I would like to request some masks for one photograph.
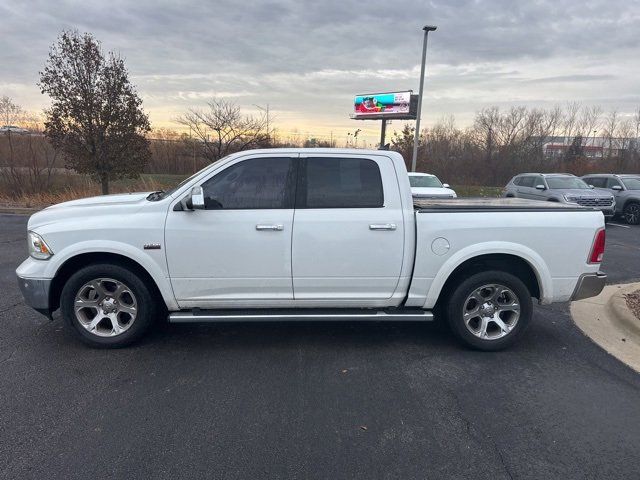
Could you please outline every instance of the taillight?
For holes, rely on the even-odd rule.
[[[596,232],[591,250],[591,252],[589,256],[588,263],[593,264],[601,263],[603,258],[605,247],[605,238],[606,236],[604,227]]]

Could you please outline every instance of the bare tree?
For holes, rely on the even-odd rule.
[[[613,109],[607,116],[604,120],[603,125],[603,134],[607,141],[608,147],[608,153],[607,158],[610,159],[613,155],[613,142],[616,137],[619,124],[619,117],[618,113],[616,109]]]
[[[580,102],[568,102],[565,108],[563,126],[564,134],[568,139],[569,142],[572,142],[573,136],[579,132],[576,131],[579,125],[579,113],[581,109],[581,105]]]
[[[20,122],[24,116],[25,112],[22,107],[14,103],[11,98],[5,95],[0,98],[0,118],[2,119],[3,125],[12,125]]]
[[[16,165],[15,158],[15,150],[13,136],[10,130],[8,130],[5,137],[8,145],[8,153],[1,166],[0,174],[6,184],[10,186],[14,194],[20,194],[23,190],[23,177],[19,169]],[[21,106],[13,102],[11,98],[7,96],[0,97],[0,117],[6,126],[12,125],[21,121],[25,113]]]
[[[618,149],[617,160],[617,167],[619,172],[625,172],[628,168],[631,155],[632,140],[634,133],[634,123],[631,118],[627,118],[619,122],[619,123],[615,132],[617,138],[616,145]]]
[[[69,167],[80,173],[89,174],[101,183],[103,194],[108,194],[110,180],[127,177],[136,178],[143,169],[150,156],[149,144],[145,136],[150,130],[149,121],[141,106],[142,101],[128,78],[128,72],[121,57],[111,52],[105,56],[98,41],[89,32],[81,35],[76,31],[64,31],[52,47],[44,69],[40,74],[39,85],[43,94],[48,94],[52,101],[51,107],[45,111],[45,134],[56,150],[61,152]]]
[[[589,107],[583,107],[578,127],[580,134],[584,136],[588,139],[593,134],[595,137],[595,133],[600,125],[600,118],[602,114],[602,108],[599,106],[593,106]]]
[[[191,109],[177,119],[178,123],[188,127],[201,142],[204,150],[203,154],[210,162],[214,162],[231,153],[257,147],[267,143],[268,136],[266,115],[257,117],[242,114],[239,104],[223,99],[214,99],[208,102],[208,110],[196,109]]]

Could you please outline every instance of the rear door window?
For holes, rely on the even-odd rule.
[[[296,208],[378,208],[384,206],[384,198],[382,180],[378,164],[371,159],[359,158],[319,157],[302,159],[301,168],[301,174],[299,178]]]
[[[523,176],[520,181],[519,186],[524,187],[533,187],[534,185],[534,181],[535,177],[533,176]]]

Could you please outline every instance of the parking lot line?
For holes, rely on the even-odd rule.
[[[626,225],[622,225],[614,223],[607,223],[606,225],[616,226],[618,227],[627,228],[631,228],[630,226]]]

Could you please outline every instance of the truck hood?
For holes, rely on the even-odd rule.
[[[137,192],[139,193],[116,194],[92,197],[69,201],[53,205],[31,216],[28,223],[28,229],[32,229],[46,225],[63,219],[74,218],[105,213],[133,213],[147,203],[146,198],[150,192]]]
[[[446,198],[455,197],[456,193],[452,189],[441,187],[412,187],[411,190],[413,196],[439,198],[445,197]]]

